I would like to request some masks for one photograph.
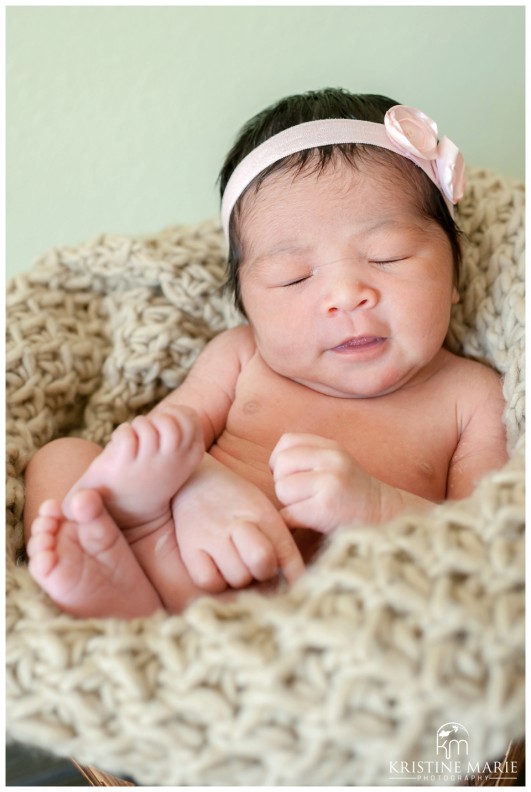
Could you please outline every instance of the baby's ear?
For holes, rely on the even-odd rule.
[[[453,287],[452,296],[452,304],[456,305],[459,301],[459,293],[456,286]]]

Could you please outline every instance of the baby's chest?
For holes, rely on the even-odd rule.
[[[309,433],[328,438],[340,444],[372,475],[390,484],[429,498],[444,498],[449,464],[458,439],[455,424],[445,407],[419,392],[409,400],[402,395],[395,398],[386,396],[373,399],[346,399],[324,396],[278,376],[261,376],[258,370],[251,376],[243,376],[238,384],[235,400],[228,418],[226,430],[232,441],[241,440],[247,448],[252,448],[257,462],[262,449],[265,464],[278,439],[286,432]]]

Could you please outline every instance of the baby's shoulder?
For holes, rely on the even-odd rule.
[[[236,358],[243,365],[255,354],[256,346],[254,335],[249,325],[243,324],[236,327],[223,331],[213,338],[208,344],[205,350],[206,355],[210,357],[223,358]]]
[[[456,400],[465,412],[471,412],[484,407],[494,408],[498,411],[502,409],[504,401],[502,376],[488,365],[473,359],[461,357],[445,350],[445,359],[442,373],[445,377],[447,386],[452,392]]]
[[[501,375],[492,368],[484,363],[473,359],[459,356],[447,350],[444,350],[443,364],[440,371],[446,376],[448,376],[465,387],[474,387],[500,389],[502,380]]]
[[[254,354],[256,348],[252,333],[249,327],[244,325],[221,332],[208,342],[189,371],[187,378],[188,384],[200,382],[202,387],[213,387],[217,384],[223,383],[226,389],[232,392],[233,388],[243,369]]]

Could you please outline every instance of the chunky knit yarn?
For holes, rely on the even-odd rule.
[[[7,730],[10,737],[150,785],[387,785],[397,762],[436,761],[436,730],[454,720],[468,729],[470,762],[502,757],[510,739],[521,737],[524,729],[524,286],[523,188],[482,171],[472,171],[458,219],[467,236],[460,304],[455,307],[449,338],[451,348],[487,362],[503,374],[510,461],[503,469],[487,476],[468,499],[435,507],[430,514],[400,517],[382,526],[350,526],[337,533],[314,566],[289,590],[267,598],[248,592],[229,605],[204,597],[179,616],[158,615],[133,621],[77,619],[62,613],[30,578],[23,561],[24,468],[34,451],[54,437],[74,433],[104,444],[117,424],[149,408],[180,383],[203,346],[214,334],[241,321],[223,293],[224,263],[222,234],[216,222],[170,228],[150,238],[103,236],[85,245],[51,250],[28,273],[12,280],[8,288],[7,411]]]

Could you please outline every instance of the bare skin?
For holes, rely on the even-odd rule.
[[[378,523],[406,510],[424,511],[445,500],[466,497],[485,473],[503,464],[507,458],[502,415],[504,406],[499,377],[483,365],[454,356],[443,348],[452,302],[456,301],[449,242],[439,227],[418,218],[414,203],[396,183],[353,172],[343,163],[316,177],[277,176],[264,184],[243,215],[242,295],[251,324],[222,334],[209,344],[182,385],[147,416],[119,429],[105,451],[89,450],[82,471],[72,471],[61,462],[70,455],[69,444],[41,450],[30,464],[27,475],[30,572],[59,605],[76,615],[144,615],[160,607],[176,613],[195,597],[273,580],[279,572],[290,582],[298,578],[322,536],[349,522]],[[101,545],[84,540],[100,521]],[[77,585],[71,581],[75,553],[80,573]],[[80,519],[82,507],[88,509],[88,519]],[[40,508],[41,499],[55,499]]]
[[[30,572],[63,609],[76,615],[132,617],[146,615],[160,608],[180,610],[198,593],[193,584],[186,588],[188,577],[180,559],[170,507],[170,498],[196,467],[203,454],[201,431],[195,414],[186,408],[181,410],[179,422],[173,415],[159,414],[152,418],[138,417],[132,423],[118,427],[110,443],[94,460],[64,500],[48,500],[41,505],[33,524],[28,546]],[[156,589],[149,577],[149,563],[140,564],[134,552],[141,557],[153,558],[156,564]],[[180,586],[176,589],[174,580],[175,566],[181,567]],[[148,485],[156,480],[156,488]]]
[[[147,615],[162,607],[162,601],[133,554],[125,537],[105,510],[101,497],[96,490],[78,491],[70,506],[72,519],[65,519],[60,501],[48,500],[42,504],[32,526],[32,533],[28,546],[30,573],[38,580],[42,580],[46,591],[65,611],[81,617],[109,616],[110,606],[109,596],[112,595],[112,615],[123,618]]]

